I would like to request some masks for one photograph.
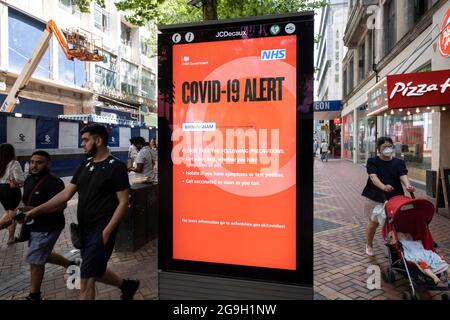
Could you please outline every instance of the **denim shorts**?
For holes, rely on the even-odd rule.
[[[42,232],[30,232],[30,239],[28,243],[28,252],[26,257],[26,261],[28,264],[41,265],[45,265],[47,262],[49,257],[52,252],[55,245],[62,231],[63,230],[54,230],[56,231]]]
[[[80,274],[81,278],[85,279],[90,278],[102,278],[107,268],[107,265],[114,249],[116,232],[113,232],[105,245],[103,242],[102,232],[82,232],[82,240],[83,246],[80,250],[81,258],[82,260]]]

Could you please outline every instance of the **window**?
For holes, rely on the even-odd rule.
[[[138,86],[139,80],[138,67],[135,65],[128,62],[124,60],[122,60],[121,65],[121,90],[122,92],[127,94],[138,95]]]
[[[41,38],[46,25],[26,15],[11,8],[8,9],[8,27],[9,66],[11,70],[20,73],[27,62],[31,57],[32,53]],[[50,52],[48,48],[35,71],[34,75],[41,77],[48,78],[50,77]]]
[[[97,84],[110,89],[117,89],[117,57],[105,51],[103,52],[104,60],[95,64],[95,80],[96,84]]]
[[[423,15],[430,9],[430,0],[414,0],[414,25],[418,22]]]
[[[337,74],[339,73],[335,74],[335,82],[338,83],[339,81],[339,74]]]
[[[153,100],[156,100],[155,90],[156,86],[156,75],[150,71],[148,71],[144,69],[142,69],[142,78],[141,76],[142,84],[142,96]]]
[[[349,63],[348,74],[348,93],[352,92],[352,91],[354,87],[354,62],[353,58],[352,58]]]
[[[121,40],[122,44],[127,46],[131,46],[131,28],[126,25],[123,23],[121,23]]]
[[[347,87],[347,72],[346,67],[343,71],[343,93],[344,97],[346,96],[348,92]]]
[[[373,65],[375,64],[374,59],[374,49],[373,42],[374,34],[373,30],[369,30],[368,33],[367,39],[368,53],[368,63],[367,61],[368,68],[367,72],[368,71],[373,69]]]
[[[339,63],[336,63],[335,66],[335,71],[338,72],[339,72]]]
[[[73,14],[80,11],[79,10],[77,4],[77,0],[59,0],[59,7],[66,11],[71,12],[69,13]]]
[[[104,32],[110,31],[109,30],[109,13],[104,10],[98,6],[96,5],[94,12],[94,23],[96,28]]]
[[[365,77],[365,43],[361,43],[363,44],[358,48],[358,79],[360,83]]]
[[[387,55],[394,47],[396,43],[396,1],[392,0],[390,0],[385,6],[386,19],[385,26],[385,55]]]
[[[75,59],[72,61],[67,59],[62,49],[58,45],[58,58],[59,68],[58,77],[59,81],[64,83],[81,87],[84,87],[86,80],[85,62]]]
[[[144,55],[149,56],[151,52],[149,41],[148,39],[142,38],[141,39],[140,43],[141,45],[141,53]]]

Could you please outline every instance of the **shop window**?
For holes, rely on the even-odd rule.
[[[9,64],[9,68],[13,71],[20,73],[27,62],[31,57],[32,53],[43,34],[46,25],[26,15],[11,8],[8,9],[8,28]],[[45,78],[50,78],[50,51],[47,49],[36,69],[33,75]]]
[[[389,136],[393,139],[397,157],[404,159],[407,164],[408,168],[412,168],[413,175],[420,180],[425,174],[425,170],[431,169],[432,134],[432,118],[431,113],[420,113],[403,116],[393,116],[383,117],[383,134]]]

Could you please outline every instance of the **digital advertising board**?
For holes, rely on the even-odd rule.
[[[313,13],[304,13],[161,27],[158,40],[159,184],[159,214],[160,220],[159,243],[159,269],[164,270],[312,286],[312,198],[313,40]]]

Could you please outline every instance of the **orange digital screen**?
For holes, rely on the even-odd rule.
[[[296,244],[296,135],[297,37],[293,35],[173,45],[173,70],[174,92],[172,147],[173,173],[173,259],[291,270],[297,269]]]

